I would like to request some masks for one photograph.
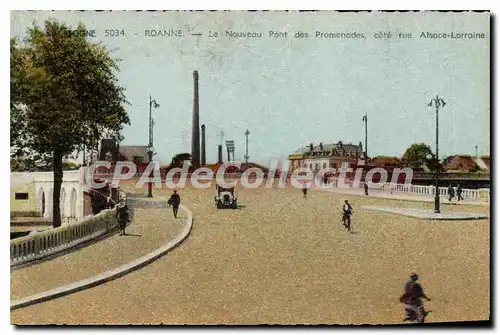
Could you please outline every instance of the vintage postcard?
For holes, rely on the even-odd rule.
[[[16,325],[369,325],[466,322],[490,323],[490,317],[490,128],[490,12],[182,11],[12,11],[11,16],[10,66],[11,322]]]

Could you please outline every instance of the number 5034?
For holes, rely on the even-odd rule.
[[[110,37],[125,36],[125,32],[124,29],[120,30],[121,29],[106,29],[105,32],[105,37]]]

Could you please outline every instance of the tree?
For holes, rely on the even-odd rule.
[[[413,168],[420,168],[422,165],[430,163],[432,164],[433,161],[435,161],[434,156],[435,156],[432,152],[429,146],[423,143],[414,143],[407,149],[402,158],[404,165]]]
[[[11,157],[26,157],[52,166],[54,175],[53,207],[53,227],[59,227],[61,223],[59,199],[63,175],[63,159],[86,146],[91,147],[96,143],[102,134],[109,132],[119,132],[125,124],[131,124],[124,107],[127,103],[124,94],[124,88],[118,85],[116,74],[118,70],[117,61],[111,58],[104,46],[88,42],[85,36],[85,27],[81,24],[75,29],[77,33],[69,27],[52,20],[47,20],[42,28],[35,26],[27,30],[27,35],[21,44],[16,40],[11,40]]]

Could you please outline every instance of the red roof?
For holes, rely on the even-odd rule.
[[[475,160],[472,156],[468,155],[455,155],[447,158],[446,161],[445,166],[445,170],[473,170],[476,166],[477,164]]]

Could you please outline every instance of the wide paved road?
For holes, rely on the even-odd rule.
[[[426,307],[433,310],[427,321],[486,320],[489,316],[489,221],[427,221],[360,209],[365,204],[391,205],[429,208],[430,204],[346,196],[333,193],[312,191],[305,200],[298,188],[241,190],[238,194],[242,208],[235,210],[216,210],[213,202],[214,190],[180,190],[183,203],[193,211],[195,218],[193,231],[183,244],[162,258],[142,269],[100,286],[47,302],[14,311],[11,318],[14,323],[33,324],[55,323],[78,324],[302,324],[399,323],[402,319],[402,308],[398,301],[410,273],[414,271],[420,275],[423,287],[433,300]],[[345,197],[349,198],[356,212],[353,221],[355,234],[349,234],[341,229],[340,208]],[[444,206],[443,210],[487,212],[489,208],[478,206]],[[167,191],[154,190],[166,197]]]

